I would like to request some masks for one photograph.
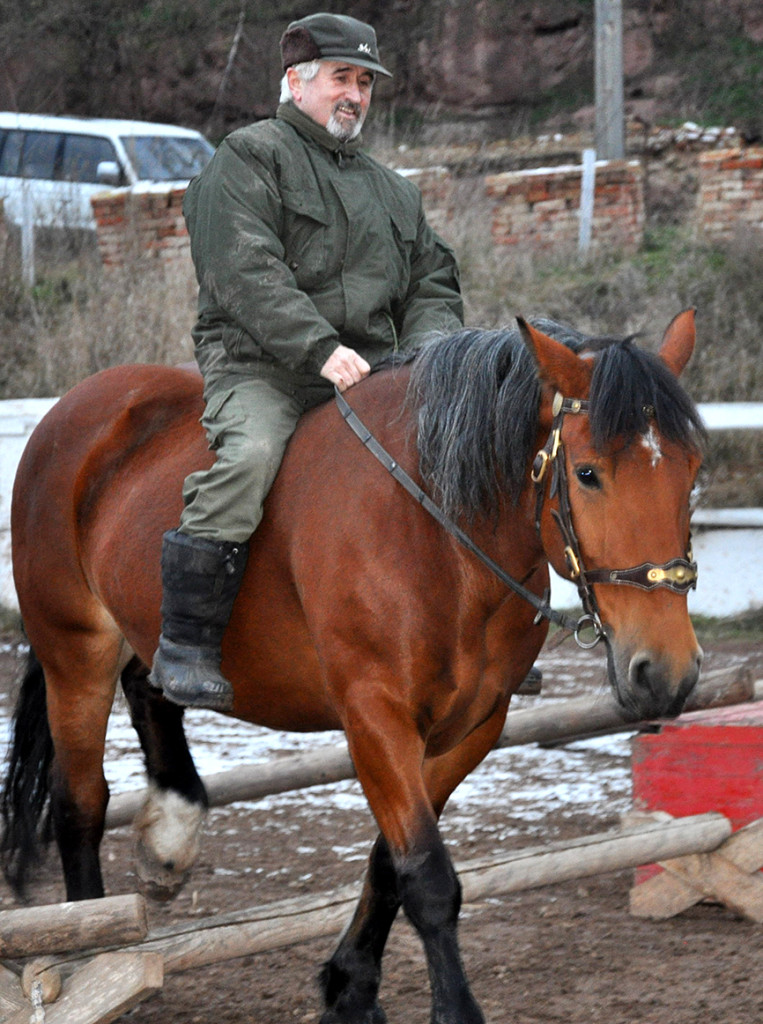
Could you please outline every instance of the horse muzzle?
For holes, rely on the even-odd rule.
[[[701,648],[696,648],[682,668],[677,670],[658,654],[645,649],[639,649],[632,653],[618,650],[610,640],[607,645],[609,678],[617,699],[627,720],[635,721],[676,716],[680,714],[699,679],[703,655]]]

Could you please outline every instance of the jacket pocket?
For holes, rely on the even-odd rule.
[[[317,189],[303,188],[297,189],[282,186],[282,202],[284,214],[284,235],[285,261],[300,288],[309,289],[324,279],[328,261],[331,226],[331,217],[322,196]]]
[[[272,357],[268,355],[256,340],[244,329],[235,324],[229,323],[224,326],[222,334],[222,342],[228,356],[235,361],[244,361],[259,360],[272,361]]]

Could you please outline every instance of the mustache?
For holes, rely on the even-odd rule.
[[[350,108],[350,109],[355,117],[359,118],[362,113],[361,105],[351,101],[342,100],[344,101],[339,101],[334,105],[332,113],[337,116],[341,108]]]

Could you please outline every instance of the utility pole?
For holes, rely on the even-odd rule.
[[[623,82],[622,0],[595,0],[595,144],[596,154],[599,159],[623,159],[625,155]]]

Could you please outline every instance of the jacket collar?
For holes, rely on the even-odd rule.
[[[302,134],[331,152],[343,156],[352,156],[357,153],[361,145],[361,137],[359,136],[347,142],[342,142],[329,133],[327,129],[319,124],[301,110],[291,100],[279,105],[275,116],[289,124]]]

